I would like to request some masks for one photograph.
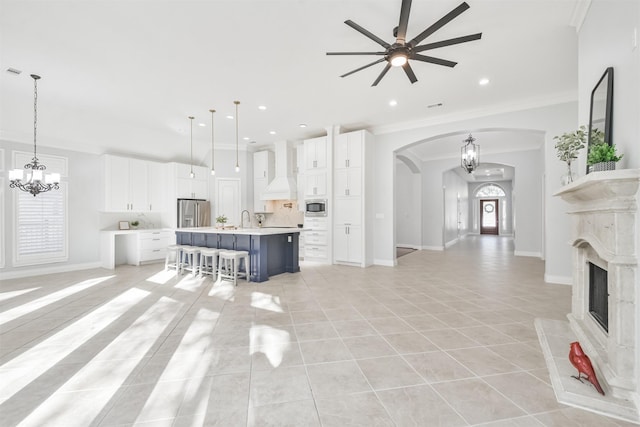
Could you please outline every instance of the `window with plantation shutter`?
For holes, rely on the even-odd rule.
[[[14,265],[19,266],[41,264],[66,261],[68,257],[67,220],[67,187],[66,182],[60,182],[60,189],[38,194],[34,196],[28,193],[14,189],[15,211],[15,235],[14,246],[15,250]],[[45,156],[41,156],[41,162],[46,163]]]

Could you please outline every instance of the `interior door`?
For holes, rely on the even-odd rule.
[[[227,225],[240,225],[241,201],[241,189],[240,180],[235,178],[220,178],[216,180],[216,204],[215,208],[216,216],[225,215],[227,218]]]
[[[481,221],[480,234],[487,234],[498,235],[499,217],[498,213],[499,201],[498,199],[491,199],[489,200],[480,200],[480,219]]]

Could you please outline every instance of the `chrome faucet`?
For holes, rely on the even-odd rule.
[[[251,224],[251,220],[250,213],[248,210],[243,210],[241,213],[241,221],[240,228],[244,228],[244,213],[246,212],[248,216],[249,220],[249,225]]]

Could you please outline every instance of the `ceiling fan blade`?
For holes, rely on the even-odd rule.
[[[441,41],[414,47],[413,50],[415,52],[420,52],[424,51],[448,46],[467,42],[480,39],[483,33],[478,33],[476,34],[470,35]]]
[[[410,12],[411,4],[411,0],[403,0],[402,2],[399,21],[396,38],[396,43],[403,44],[406,42],[406,34]]]
[[[387,60],[384,58],[382,58],[378,60],[361,67],[351,71],[347,73],[340,76],[341,77],[345,77],[362,70],[379,63]]]
[[[457,7],[451,11],[439,20],[426,29],[407,44],[414,46],[418,45],[422,41],[427,37],[442,27],[465,11],[470,7],[465,1]]]
[[[346,24],[367,37],[384,47],[389,49],[390,45],[390,44],[376,36],[372,33],[350,20],[348,20],[344,22]]]
[[[377,84],[381,81],[384,76],[389,70],[391,68],[391,64],[388,62],[387,64],[380,74],[377,78],[372,85],[373,86],[377,86]]]
[[[326,55],[384,55],[387,53],[385,52],[327,52]]]
[[[438,58],[423,55],[417,54],[412,54],[411,58],[419,61],[431,63],[444,66],[453,67],[458,63]]]
[[[407,76],[413,85],[417,80],[417,78],[410,65],[409,62],[406,62],[402,67],[404,70]]]

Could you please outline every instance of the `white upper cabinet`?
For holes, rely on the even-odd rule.
[[[327,196],[327,176],[326,172],[322,171],[308,171],[305,175],[305,196],[313,197],[318,196]]]
[[[275,168],[275,160],[274,153],[270,151],[259,151],[254,153],[253,160],[254,158],[254,179],[265,179],[269,182],[274,178]]]
[[[327,167],[327,137],[320,137],[318,138],[310,139],[304,141],[305,165],[307,170],[309,170]]]
[[[336,169],[334,175],[334,183],[335,189],[334,196],[337,197],[362,196],[362,172],[361,168],[346,168],[344,169]]]
[[[153,212],[161,212],[167,210],[167,169],[166,164],[154,162],[147,162],[148,190],[148,211]]]
[[[208,188],[210,171],[207,167],[197,166],[193,166],[185,164],[174,163],[175,167],[176,185],[177,198],[202,199],[208,199],[209,195]],[[195,176],[192,179],[190,176],[192,169]]]
[[[254,191],[254,213],[269,213],[273,212],[273,204],[271,201],[261,200],[261,195],[266,189],[269,183],[273,180],[275,173],[275,157],[273,152],[265,150],[266,151],[261,151],[255,152],[253,157],[254,167],[254,183],[253,187]]]
[[[144,212],[148,211],[148,186],[147,165],[146,161],[108,155],[104,155],[105,171],[105,211],[118,212]]]
[[[336,169],[341,168],[345,168],[362,167],[363,147],[364,131],[358,131],[339,135],[337,136],[335,146],[335,161],[334,166]]]

